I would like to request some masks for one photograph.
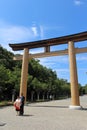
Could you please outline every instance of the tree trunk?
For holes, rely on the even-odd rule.
[[[31,99],[32,103],[33,101],[34,97],[33,99],[34,95],[34,91],[31,91]]]
[[[49,99],[49,93],[47,93],[47,99]]]
[[[43,94],[43,102],[45,98],[45,94]]]
[[[37,100],[40,100],[40,93],[41,92],[37,93]]]

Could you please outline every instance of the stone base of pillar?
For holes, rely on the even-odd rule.
[[[69,109],[77,110],[81,110],[82,108],[82,106],[75,106],[71,105],[70,104]]]

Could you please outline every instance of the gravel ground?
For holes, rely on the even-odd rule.
[[[87,96],[83,96],[81,97],[80,98],[80,103],[83,108],[83,110],[73,110],[69,109],[69,106],[71,102],[71,99],[59,100],[47,102],[39,103],[35,103],[29,104],[26,106],[24,108],[25,111],[24,116],[16,116],[16,112],[13,106],[4,107],[0,108],[0,130],[87,130]]]

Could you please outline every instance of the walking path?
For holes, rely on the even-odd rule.
[[[40,103],[36,103],[30,104],[26,106],[25,107],[25,111],[24,116],[16,116],[16,113],[13,106],[4,107],[0,108],[0,130],[87,130],[87,96],[82,96],[80,99],[80,103],[84,109],[82,110],[72,110],[68,108],[71,102],[71,100],[70,99],[62,100],[53,101]]]

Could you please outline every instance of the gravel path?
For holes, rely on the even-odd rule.
[[[36,103],[30,104],[24,107],[25,111],[24,116],[16,116],[16,113],[13,106],[11,106],[0,108],[0,130],[87,130],[87,96],[83,96],[81,97],[80,98],[80,103],[83,108],[83,110],[73,110],[69,109],[69,104],[70,106],[71,100],[69,99],[63,100],[49,101],[51,102]]]

